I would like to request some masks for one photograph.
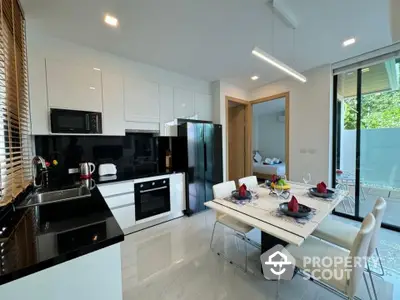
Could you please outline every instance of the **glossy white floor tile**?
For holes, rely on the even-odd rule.
[[[137,299],[156,300],[165,299],[218,300],[227,299],[232,300],[253,299],[276,299],[277,283],[266,281],[260,273],[259,252],[256,248],[249,247],[249,273],[245,273],[240,269],[230,264],[209,249],[210,238],[215,217],[212,210],[189,218],[183,218],[175,220],[126,236],[125,240],[122,245],[122,272],[123,280],[124,300]],[[291,281],[282,282],[280,286],[280,299],[341,299],[337,296],[332,294],[311,282],[303,280],[299,275]],[[214,246],[216,250],[224,251],[234,261],[243,264],[244,260],[243,242],[233,237],[231,231],[219,225],[216,230],[216,236]],[[377,284],[380,291],[380,300],[392,299],[392,289],[391,285],[378,280]],[[260,240],[260,232],[256,230],[250,233],[251,239]]]

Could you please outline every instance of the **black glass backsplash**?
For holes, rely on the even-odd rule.
[[[152,133],[127,133],[124,137],[105,136],[35,136],[35,144],[36,154],[42,156],[48,161],[57,160],[59,164],[56,168],[58,173],[62,174],[66,174],[69,168],[77,168],[81,162],[93,162],[96,166],[96,171],[99,164],[106,163],[114,163],[117,167],[118,173],[122,172],[127,173],[144,174],[157,172],[157,157],[155,140]]]

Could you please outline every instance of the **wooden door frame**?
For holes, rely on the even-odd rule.
[[[290,91],[278,94],[249,101],[251,105],[251,114],[253,109],[253,105],[269,101],[276,100],[280,98],[285,98],[285,153],[286,175],[289,180],[289,171],[290,167],[289,160],[289,137],[290,115]],[[252,153],[252,133],[250,130],[250,141],[248,147],[250,147]],[[252,160],[253,162],[252,156],[249,160],[246,156],[246,158],[251,164],[251,174],[252,172],[252,165],[253,167]],[[252,121],[251,120],[250,129],[252,125]],[[245,127],[249,127],[248,123]]]
[[[245,113],[245,156],[245,176],[249,176],[252,175],[252,146],[251,142],[252,142],[251,138],[252,132],[252,106],[250,102],[245,100],[228,96],[225,96],[225,113],[226,117],[225,121],[226,141],[226,167],[227,181],[229,178],[229,148],[228,150],[229,144],[229,101],[244,105]]]

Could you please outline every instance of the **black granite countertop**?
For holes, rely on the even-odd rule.
[[[96,186],[91,192],[91,197],[59,203],[54,203],[10,212],[0,220],[0,285],[65,262],[123,241],[125,236]]]
[[[176,173],[183,173],[183,170],[182,172],[172,171],[163,171],[165,172],[161,172],[147,173],[143,174],[136,172],[119,172],[115,175],[101,176],[103,177],[96,176],[92,178],[95,180],[96,184],[100,184],[118,182],[126,181],[143,178],[159,176],[166,175],[168,175]]]

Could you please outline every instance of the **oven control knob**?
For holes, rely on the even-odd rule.
[[[143,184],[141,184],[140,187],[143,187]]]
[[[165,180],[163,182],[165,185]]]
[[[152,184],[154,187],[155,183],[155,182],[153,182]]]

